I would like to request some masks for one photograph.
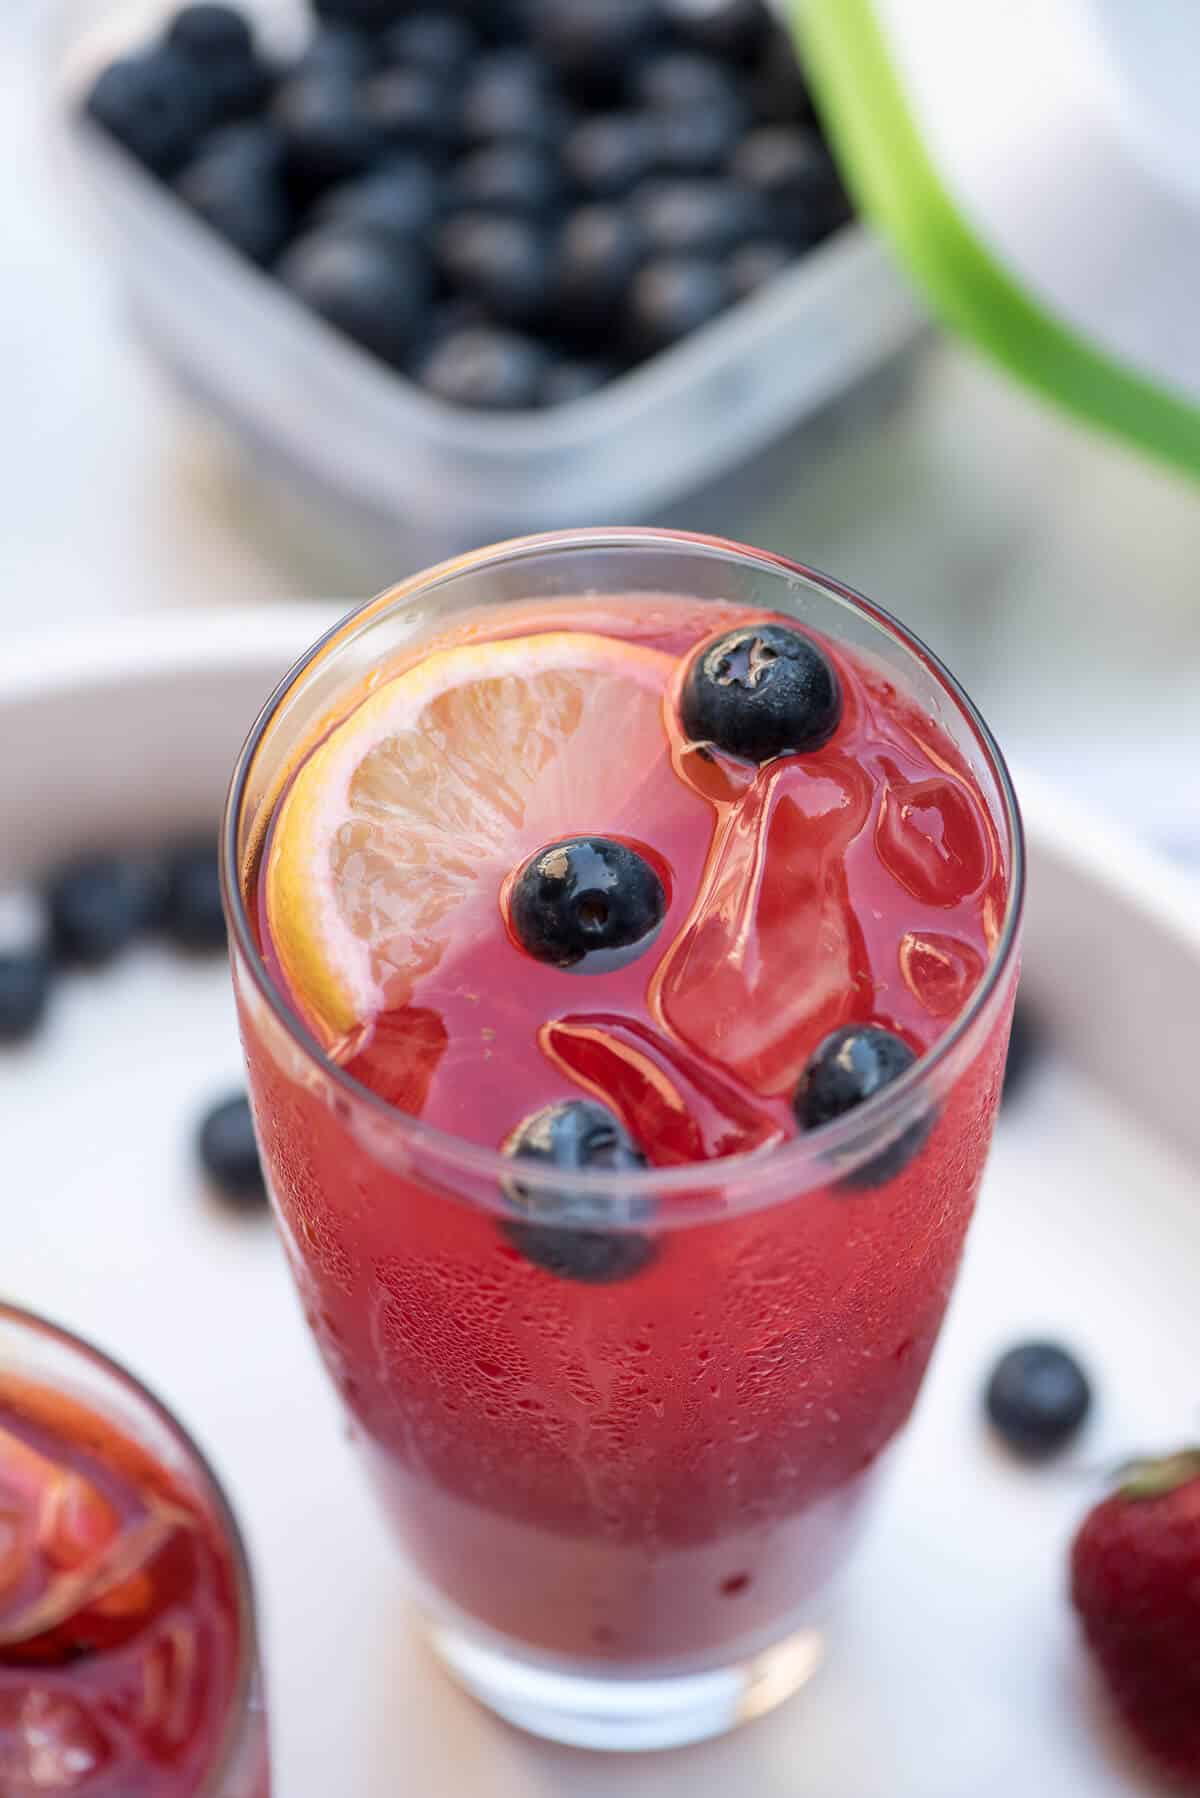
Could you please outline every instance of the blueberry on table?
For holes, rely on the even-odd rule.
[[[262,122],[228,126],[209,139],[176,181],[176,191],[185,204],[238,251],[260,266],[270,266],[285,247],[292,229],[293,214],[284,176],[283,142],[272,127]]]
[[[50,956],[44,952],[10,953],[0,949],[0,1045],[9,1045],[24,1041],[33,1035],[43,1020],[49,1001],[53,976]]]
[[[814,244],[851,216],[849,204],[829,151],[815,131],[803,127],[763,126],[747,134],[738,146],[730,166],[736,180],[755,195],[766,208],[772,233],[802,248]]]
[[[597,392],[614,378],[615,370],[601,363],[569,359],[559,357],[549,364],[539,385],[538,396],[540,404],[551,408],[571,403]]]
[[[991,1373],[985,1392],[985,1409],[992,1426],[1013,1452],[1026,1459],[1044,1459],[1061,1450],[1079,1431],[1089,1411],[1092,1397],[1089,1381],[1077,1359],[1060,1344],[1036,1340],[1016,1346],[1002,1356]]]
[[[483,411],[525,410],[537,407],[548,356],[542,345],[518,333],[483,324],[452,331],[436,344],[417,370],[416,379],[425,390],[450,406]]]
[[[645,182],[634,200],[638,219],[651,252],[657,255],[721,255],[743,242],[765,235],[771,219],[763,196],[731,179],[710,178],[665,178]]]
[[[230,119],[253,111],[263,102],[270,87],[270,74],[257,53],[253,33],[244,15],[235,8],[209,0],[184,7],[171,22],[165,39],[169,47],[190,61],[203,82],[213,118]]]
[[[197,1136],[197,1152],[202,1169],[216,1192],[231,1205],[245,1209],[258,1207],[265,1202],[267,1195],[249,1101],[244,1094],[234,1094],[213,1105],[202,1119]]]
[[[152,173],[170,178],[189,159],[210,119],[203,82],[188,59],[165,47],[114,61],[97,77],[84,105],[88,115]]]
[[[142,933],[160,923],[164,898],[163,870],[144,859],[97,855],[69,865],[54,874],[46,891],[55,951],[63,961],[98,967],[112,960]]]
[[[383,34],[381,48],[386,61],[417,67],[444,78],[457,78],[479,49],[479,36],[468,21],[449,12],[425,11],[412,14],[400,20]]]
[[[370,173],[325,192],[313,214],[314,224],[366,231],[400,239],[422,241],[436,223],[440,206],[439,183],[427,160],[414,152],[391,157]]]
[[[452,88],[444,77],[418,67],[396,67],[385,70],[368,80],[362,90],[361,105],[384,143],[396,147],[421,146],[428,152],[446,153],[457,134],[457,102]]]
[[[331,226],[315,230],[292,245],[279,266],[280,279],[293,294],[326,321],[394,367],[405,364],[426,323],[432,292],[432,275],[423,253],[398,239],[387,238],[383,233]]]
[[[583,196],[596,200],[622,197],[639,184],[654,166],[657,142],[655,130],[649,118],[638,114],[604,113],[585,118],[570,132],[562,147],[562,167]]]
[[[547,845],[528,861],[513,884],[509,900],[509,922],[517,941],[534,958],[558,967],[596,973],[625,963],[647,947],[666,916],[667,901],[661,878],[647,860],[629,845],[603,837],[578,837]]]
[[[685,674],[681,694],[681,722],[693,742],[711,744],[733,756],[760,763],[783,754],[814,751],[828,742],[838,728],[842,711],[841,687],[835,668],[810,637],[790,626],[768,622],[739,626],[702,646],[695,654]]]
[[[614,317],[625,304],[635,276],[645,257],[644,238],[630,207],[596,203],[579,208],[568,216],[560,236],[555,281],[554,315],[558,327],[568,336],[612,335]]]
[[[774,280],[796,263],[796,252],[788,245],[768,240],[743,245],[732,254],[727,264],[728,275],[734,296],[738,299],[748,298]]]
[[[560,142],[566,128],[567,115],[546,66],[527,52],[515,50],[498,51],[476,59],[463,92],[459,116],[459,131],[468,144],[511,139],[530,141],[552,146]]]
[[[207,840],[177,846],[166,858],[166,892],[163,915],[163,928],[170,941],[186,950],[199,952],[221,950],[226,944],[226,929],[223,909],[217,843]]]
[[[694,256],[660,256],[646,263],[631,282],[625,313],[625,336],[634,353],[644,356],[666,349],[717,317],[730,304],[731,294],[727,276],[716,259]]]
[[[526,1259],[557,1277],[590,1284],[609,1284],[634,1276],[656,1257],[654,1240],[636,1231],[597,1228],[597,1223],[612,1223],[619,1208],[624,1223],[635,1215],[632,1207],[565,1187],[531,1189],[514,1178],[507,1186],[507,1197],[526,1216],[505,1221],[501,1228],[509,1241]],[[548,1106],[524,1121],[504,1145],[504,1153],[516,1159],[569,1172],[585,1169],[618,1175],[645,1167],[645,1159],[614,1114],[596,1100],[575,1099]]]
[[[1003,1081],[1002,1102],[1006,1105],[1016,1098],[1026,1085],[1030,1071],[1039,1058],[1042,1050],[1042,1040],[1040,1027],[1028,1004],[1018,997],[1014,1010]]]
[[[811,1130],[848,1114],[904,1074],[917,1060],[915,1051],[894,1033],[875,1025],[851,1025],[835,1031],[822,1042],[806,1064],[793,1099],[793,1111],[802,1130]],[[883,1150],[845,1178],[843,1184],[862,1191],[883,1184],[897,1175],[922,1148],[932,1126],[932,1113],[919,1117]]]
[[[562,197],[563,185],[558,157],[537,144],[517,141],[493,143],[479,148],[460,159],[447,180],[447,205],[453,209],[502,212],[542,219],[552,216]]]
[[[0,893],[0,1044],[13,1044],[30,1038],[42,1020],[49,1000],[53,974],[50,950],[50,928],[46,908],[34,893],[22,889]]]
[[[554,265],[550,241],[535,222],[519,217],[482,212],[465,212],[449,219],[438,234],[435,247],[437,266],[445,282],[458,293],[479,301],[494,318],[506,324],[521,325],[534,323],[542,316],[549,302]]]

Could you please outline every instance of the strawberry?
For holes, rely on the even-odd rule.
[[[1090,1512],[1074,1540],[1071,1561],[1071,1596],[1089,1645],[1118,1710],[1140,1745],[1169,1773],[1200,1783],[1200,1449],[1190,1449],[1160,1460],[1139,1462],[1123,1470],[1120,1488]]]

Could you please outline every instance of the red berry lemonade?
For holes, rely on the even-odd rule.
[[[466,614],[405,649],[324,710],[278,775],[242,869],[261,977],[321,1052],[315,1058],[260,999],[235,955],[255,1110],[274,1198],[309,1320],[356,1424],[373,1476],[432,1610],[524,1662],[629,1680],[726,1667],[811,1621],[813,1598],[843,1557],[878,1460],[909,1414],[942,1320],[984,1165],[1007,1039],[1012,977],[937,1077],[896,1086],[891,1124],[866,1130],[890,1087],[955,1028],[995,968],[1010,909],[1013,845],[958,736],[882,662],[782,613],[658,592],[599,598],[578,595]]]
[[[67,1394],[0,1371],[0,1790],[9,1798],[64,1792],[93,1798],[268,1798],[264,1747],[232,1764],[227,1744],[238,1698],[242,1628],[237,1570],[218,1521],[196,1494],[129,1435]]]

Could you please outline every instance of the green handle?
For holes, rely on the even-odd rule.
[[[1087,421],[1196,476],[1200,476],[1200,410],[1109,356],[1026,292],[987,248],[949,196],[922,143],[869,0],[790,0],[792,20],[842,172],[860,207],[879,227],[945,324],[987,352],[1014,375]]]

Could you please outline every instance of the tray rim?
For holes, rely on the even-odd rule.
[[[473,1793],[542,1789],[596,1798],[615,1770],[576,1773],[563,1755],[505,1735],[432,1676],[414,1637],[396,1634],[397,1610],[369,1608],[393,1564],[362,1490],[345,1487],[341,1442],[330,1439],[328,1483],[319,1488],[323,1501],[341,1505],[363,1532],[346,1590],[363,1634],[395,1655],[385,1666],[400,1722],[379,1721],[378,1686],[356,1680],[352,1691],[333,1681],[337,1718],[360,1729],[369,1716],[372,1724],[354,1763],[361,1793],[391,1792],[402,1752],[409,1754],[416,1781],[456,1779]],[[242,689],[261,679],[262,693],[342,607],[312,601],[242,609],[204,608],[164,615],[122,614],[63,636],[40,629],[13,640],[0,668],[0,723],[7,708],[19,712],[43,694],[63,706],[73,688],[89,693],[99,704],[158,685],[176,691],[191,676],[211,693],[226,671],[240,671]],[[300,1696],[310,1689],[313,1659],[298,1652],[295,1564],[280,1552],[281,1526],[299,1517],[284,1487],[264,1480],[264,1461],[253,1449],[262,1427],[181,1353],[170,1355],[164,1389],[220,1465],[250,1539],[260,1599],[276,1753],[298,1792],[328,1791],[333,1757],[312,1734]],[[1184,877],[1041,778],[1018,771],[1033,857],[1145,908],[1149,924],[1200,973],[1200,901]],[[762,1737],[749,1732],[650,1777],[664,1792],[713,1793],[765,1785],[775,1756],[804,1754],[806,1714],[796,1706]],[[1049,1611],[1045,1590],[1031,1582],[1025,1592],[1053,1622],[1052,1633],[1037,1638],[1038,1710],[1027,1715],[1027,1732],[1038,1737],[1036,1775],[1064,1766],[1064,1730],[1076,1734],[1080,1699],[1061,1696],[1060,1680],[1082,1683],[1082,1659],[1066,1659],[1066,1612]],[[244,1268],[246,1282],[264,1280],[265,1315],[279,1322],[278,1353],[266,1377],[281,1382],[284,1355],[299,1354],[299,1318],[275,1237],[270,1233],[256,1245],[213,1230],[214,1260],[205,1277]],[[1064,1527],[1055,1494],[1042,1484],[1005,1494],[1006,1468],[971,1454],[970,1464],[995,1505],[1004,1500],[1007,1526],[1033,1553]],[[99,1318],[95,1300],[71,1286],[61,1309],[142,1370],[157,1369],[150,1350],[162,1316],[137,1307],[127,1324]],[[817,1730],[817,1786],[822,1793],[872,1791],[870,1763],[850,1758],[850,1739],[837,1719],[846,1688],[834,1684],[834,1724]],[[1117,1785],[1125,1769],[1104,1732],[1068,1743],[1073,1792],[1147,1791],[1140,1782]],[[928,1556],[930,1537],[915,1528],[911,1486],[897,1484],[890,1506],[890,1554],[900,1556],[910,1545]],[[299,1371],[299,1360],[288,1363],[289,1392],[322,1418],[333,1419],[332,1392]],[[969,1756],[971,1738],[948,1732],[956,1766],[974,1777],[959,1789],[999,1791],[1004,1766],[993,1780]],[[958,1348],[960,1378],[943,1388],[937,1414],[963,1443],[960,1402],[969,1366]],[[844,1616],[848,1634],[837,1655],[842,1665],[873,1624],[858,1587]],[[928,1789],[910,1781],[914,1760],[910,1736],[895,1738],[907,1795]],[[912,1435],[902,1443],[903,1464],[931,1466],[928,1431],[920,1448]],[[892,1608],[914,1589],[902,1582],[887,1586],[889,1624],[903,1614]],[[1035,1106],[1030,1126],[1035,1157],[1047,1115]],[[184,1172],[167,1170],[171,1194],[182,1204]],[[133,971],[133,980],[160,979],[160,967],[153,962]],[[904,1695],[895,1657],[883,1657],[882,1668]],[[1114,1394],[1115,1431],[1125,1427],[1119,1392]],[[431,1720],[408,1738],[414,1716],[427,1712]],[[21,1296],[37,1307],[43,1294],[39,1285]],[[926,1563],[937,1581],[948,1575],[931,1556]],[[1013,1700],[1031,1695],[1028,1683],[1012,1687]],[[1200,1162],[1190,1154],[1185,1165],[1191,1179]],[[216,969],[203,970],[204,983],[223,978]],[[498,1755],[496,1774],[480,1772]],[[888,1721],[886,1704],[870,1714]],[[927,1398],[917,1420],[931,1411]]]

